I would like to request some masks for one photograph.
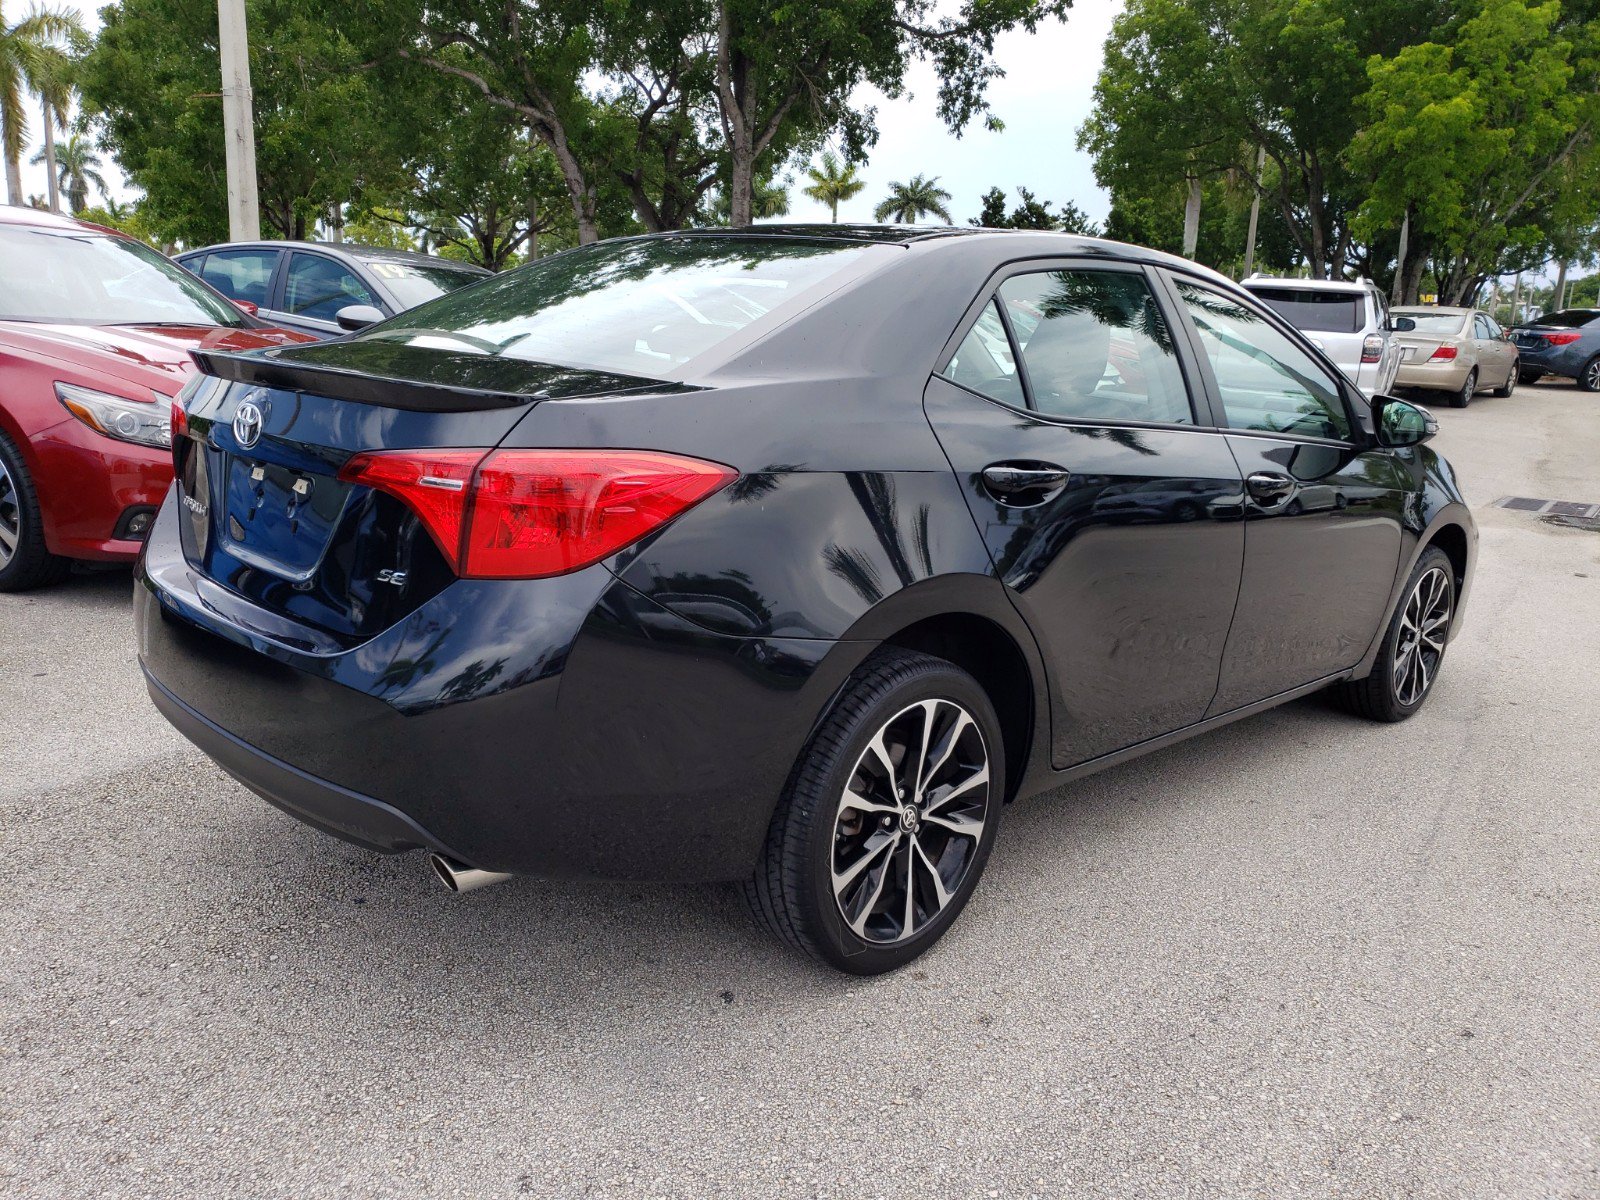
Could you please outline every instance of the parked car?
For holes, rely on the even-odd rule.
[[[1510,331],[1521,360],[1520,379],[1523,384],[1534,383],[1547,374],[1574,379],[1584,391],[1600,391],[1600,309],[1567,309],[1542,316]]]
[[[1387,300],[1369,279],[1354,282],[1279,278],[1254,275],[1242,282],[1244,287],[1311,339],[1360,389],[1369,400],[1391,391],[1401,359],[1390,336]]]
[[[156,706],[230,774],[303,821],[378,851],[430,850],[439,876],[459,891],[513,874],[742,881],[757,916],[790,944],[850,973],[884,972],[927,950],[971,896],[1007,803],[1324,687],[1361,715],[1396,722],[1418,711],[1437,677],[1471,580],[1477,533],[1448,465],[1423,443],[1436,427],[1424,410],[1387,396],[1372,406],[1296,330],[1224,277],[1169,255],[1062,234],[824,226],[767,227],[614,240],[556,255],[337,342],[246,355],[205,351],[174,440],[178,482],[155,523],[135,591],[140,656]]]
[[[239,351],[306,339],[256,321],[155,251],[111,230],[29,208],[0,206],[0,592],[51,584],[64,577],[72,561],[131,562],[172,479],[169,428],[172,399],[195,370],[189,351],[199,348]]]
[[[366,326],[491,275],[483,268],[428,255],[347,244],[270,241],[220,244],[178,255],[175,260],[236,302],[246,304],[277,325],[324,339]]]
[[[1455,307],[1408,307],[1394,309],[1390,317],[1401,358],[1395,386],[1445,392],[1452,407],[1465,408],[1477,392],[1491,387],[1494,396],[1511,397],[1519,376],[1519,352],[1492,316],[1475,309]]]

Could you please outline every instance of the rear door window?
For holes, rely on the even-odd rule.
[[[292,254],[285,284],[285,311],[297,316],[332,322],[340,310],[351,305],[376,305],[373,295],[351,270],[340,263],[322,255],[296,252]]]
[[[1308,331],[1353,333],[1362,330],[1366,318],[1364,296],[1359,293],[1293,288],[1278,288],[1251,286],[1248,290],[1297,328]]]
[[[1018,345],[1033,407],[1042,414],[1076,420],[1168,424],[1194,424],[1193,413],[1169,328],[1142,273],[1063,269],[1012,276],[1001,285],[998,296]]]
[[[271,281],[281,253],[273,250],[251,249],[247,250],[213,251],[207,256],[199,273],[205,281],[231,299],[249,302],[261,307],[269,307],[268,294]]]
[[[1600,310],[1565,310],[1539,317],[1531,323],[1535,325],[1570,328],[1583,328],[1600,320]]]

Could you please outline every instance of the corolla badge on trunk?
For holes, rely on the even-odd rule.
[[[246,400],[237,407],[232,423],[232,429],[239,446],[243,449],[249,449],[257,443],[262,432],[264,417],[262,410],[252,400]]]

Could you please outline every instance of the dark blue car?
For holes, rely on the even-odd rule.
[[[422,254],[349,244],[267,241],[221,244],[178,255],[175,260],[247,310],[277,325],[326,339],[369,325],[490,275],[484,268]]]
[[[1512,339],[1518,348],[1520,365],[1519,382],[1530,385],[1546,375],[1555,375],[1574,379],[1583,391],[1600,391],[1600,309],[1567,309],[1540,317],[1511,331]]]

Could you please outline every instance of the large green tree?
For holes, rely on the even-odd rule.
[[[358,47],[339,30],[341,8],[320,0],[251,0],[248,5],[258,182],[264,228],[282,237],[304,237],[332,207],[391,194],[405,182],[405,161],[418,121],[416,97],[401,88],[378,89]],[[210,0],[123,0],[103,10],[101,35],[82,63],[81,82],[86,107],[98,114],[104,142],[132,182],[146,194],[140,214],[167,239],[195,244],[224,239],[228,231],[216,5]]]
[[[1417,280],[1429,251],[1440,297],[1451,304],[1467,302],[1491,275],[1579,256],[1600,204],[1600,21],[1578,6],[1510,0],[1482,0],[1474,12],[1436,39],[1409,46],[1391,58],[1373,57],[1366,66],[1371,86],[1361,101],[1366,122],[1355,139],[1350,161],[1371,180],[1356,226],[1370,236],[1406,221],[1420,251],[1411,258],[1410,279]]]

